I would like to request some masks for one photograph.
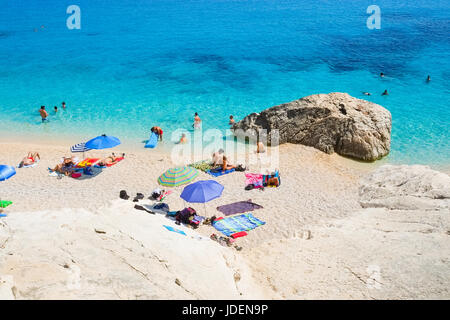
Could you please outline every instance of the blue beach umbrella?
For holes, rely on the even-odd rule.
[[[7,165],[0,165],[0,181],[4,181],[10,178],[16,174],[14,167]]]
[[[107,136],[104,134],[102,135],[92,139],[85,143],[85,148],[92,149],[103,149],[112,148],[120,144],[121,143],[119,139],[115,137],[111,136]]]
[[[185,187],[183,191],[180,196],[184,200],[191,203],[205,203],[217,198],[220,197],[224,188],[221,184],[213,180],[203,180],[191,184]]]

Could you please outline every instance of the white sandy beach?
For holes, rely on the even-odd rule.
[[[192,205],[199,213],[208,217],[222,215],[215,208],[220,205],[249,199],[265,208],[254,211],[254,215],[267,223],[235,241],[244,248],[239,252],[232,247],[223,247],[208,237],[218,231],[206,224],[195,230],[178,225],[161,215],[153,215],[133,209],[134,204],[131,200],[138,191],[148,196],[157,185],[157,177],[173,165],[168,154],[155,150],[114,148],[115,154],[126,152],[125,160],[89,179],[57,178],[48,176],[47,167],[53,167],[62,156],[69,155],[69,145],[0,142],[0,163],[13,165],[18,163],[28,151],[39,151],[42,159],[34,168],[18,169],[15,177],[0,183],[0,198],[15,202],[5,210],[8,216],[0,221],[0,297],[22,299],[83,298],[142,299],[341,299],[450,298],[450,244],[449,239],[450,221],[448,208],[429,211],[414,210],[410,211],[375,208],[364,209],[360,206],[358,191],[360,179],[381,165],[353,161],[336,155],[328,155],[309,147],[288,144],[280,146],[280,170],[282,182],[279,188],[245,191],[245,177],[241,171],[216,178],[225,188],[221,197],[206,204],[206,213],[203,205]],[[180,196],[182,186],[165,200],[172,210],[181,210],[185,205]],[[186,230],[187,236],[167,231],[164,224]],[[106,155],[109,150],[89,151],[86,156]],[[127,201],[118,199],[122,188],[132,197]],[[214,179],[202,172],[197,180]],[[259,170],[252,164],[250,172]],[[377,275],[376,280],[371,279],[374,271]]]

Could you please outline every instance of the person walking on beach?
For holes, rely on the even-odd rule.
[[[159,141],[162,141],[163,131],[160,127],[156,126],[155,126],[151,128],[151,132],[153,132],[157,134],[159,139],[161,140]]]
[[[47,116],[48,118],[48,114],[46,110],[45,111],[45,106],[41,106],[40,110],[39,111],[40,114],[42,119],[42,122],[44,122],[48,121]]]
[[[195,112],[194,120],[194,124],[193,125],[194,129],[199,129],[201,126],[201,121],[202,121],[199,116],[197,112]]]
[[[389,95],[388,90],[387,92],[387,88],[382,94],[384,96],[385,95]]]

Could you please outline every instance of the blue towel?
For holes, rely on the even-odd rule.
[[[234,167],[233,169],[229,169],[224,171],[225,170],[215,171],[207,170],[206,173],[207,173],[215,177],[216,177],[230,173],[235,171]]]
[[[5,214],[0,214],[0,217],[7,217],[7,215]]]
[[[177,229],[174,228],[170,226],[164,225],[163,225],[167,230],[181,234],[186,236],[186,233],[184,231]]]
[[[229,236],[235,233],[243,231],[248,231],[265,224],[266,223],[254,217],[251,213],[248,213],[237,216],[222,219],[215,221],[213,225],[217,230],[221,232],[227,236]]]

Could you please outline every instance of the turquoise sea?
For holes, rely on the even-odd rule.
[[[232,113],[238,120],[249,113],[316,93],[343,92],[378,103],[390,110],[393,117],[392,149],[387,161],[398,163],[450,164],[450,1],[405,1],[383,0],[372,1],[266,0],[154,0],[40,0],[18,1],[0,0],[0,136],[5,138],[28,135],[33,138],[80,136],[80,142],[102,133],[113,134],[124,140],[139,142],[147,138],[151,126],[157,124],[169,133],[180,127],[191,128],[194,111],[199,112],[205,128],[227,128],[228,116]],[[67,7],[74,4],[81,8],[81,30],[69,30],[66,25]],[[368,5],[377,4],[381,10],[381,30],[369,30],[366,25]],[[50,112],[50,122],[42,125],[37,109],[44,104]],[[69,107],[53,115],[53,106],[59,106],[63,100]],[[370,97],[362,96],[362,91],[373,93]],[[380,96],[386,88],[390,96]],[[386,78],[379,78],[379,72],[385,72]],[[426,83],[427,74],[431,76],[431,82]]]

